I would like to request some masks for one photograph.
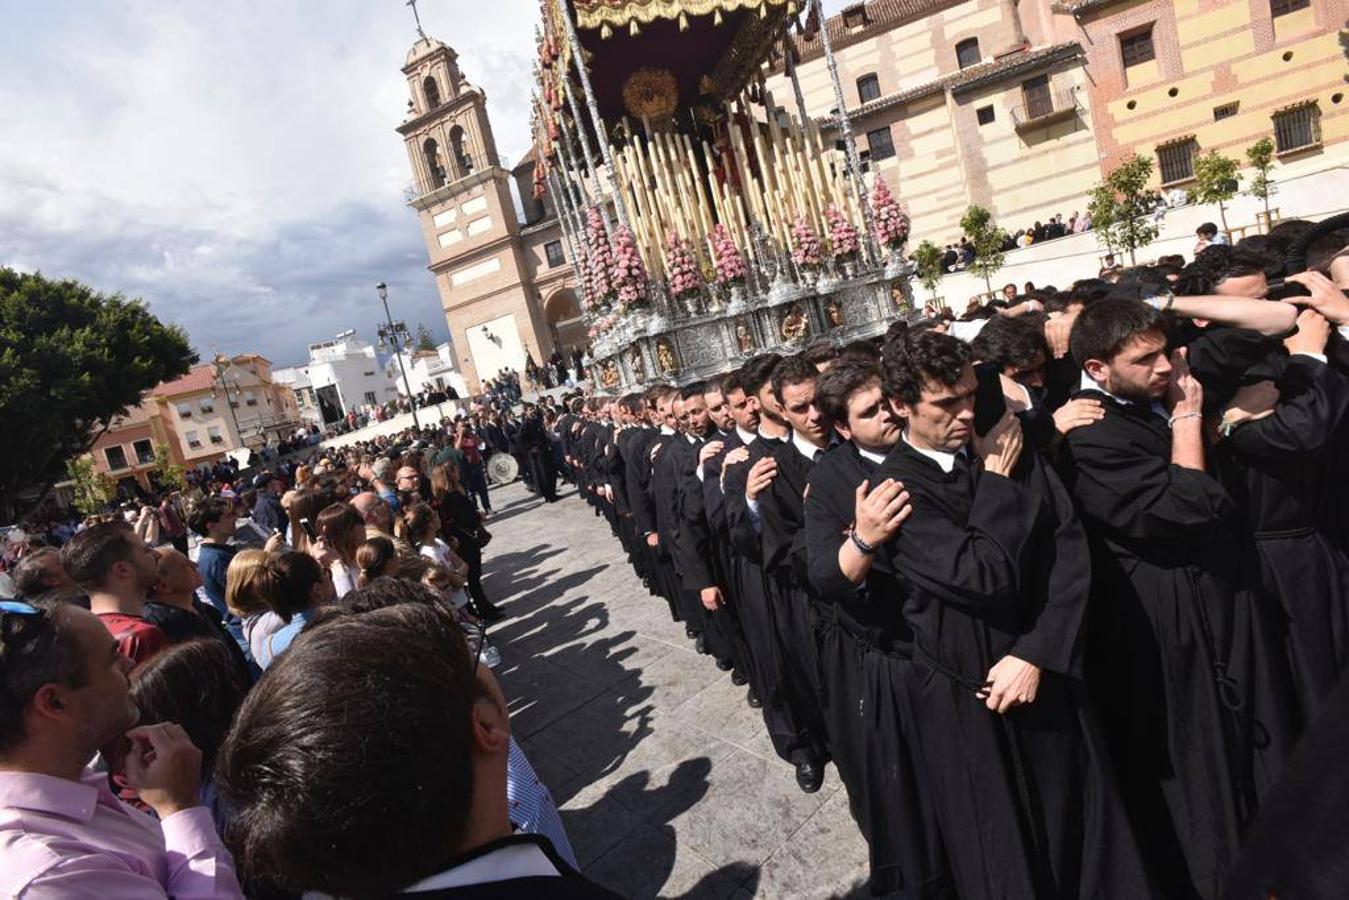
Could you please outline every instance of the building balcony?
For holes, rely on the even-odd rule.
[[[1010,111],[1014,127],[1018,131],[1047,126],[1056,122],[1068,119],[1077,114],[1080,108],[1075,90],[1061,90],[1029,99],[1025,102],[1012,107]]]

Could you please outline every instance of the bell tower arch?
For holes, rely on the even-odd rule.
[[[527,354],[539,363],[551,354],[555,342],[540,304],[532,301],[531,270],[510,188],[512,177],[499,158],[488,115],[486,93],[463,76],[456,51],[435,38],[421,34],[407,55],[402,71],[408,86],[407,115],[397,130],[405,142],[412,176],[407,201],[418,214],[437,287],[461,371],[472,390],[504,368],[524,373]]]

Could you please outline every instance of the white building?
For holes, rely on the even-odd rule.
[[[469,396],[464,378],[456,367],[453,344],[446,342],[437,346],[435,351],[406,351],[389,357],[385,365],[386,373],[395,380],[397,389],[401,396],[407,393],[399,367],[400,355],[413,395],[419,395],[426,391],[440,390],[447,392],[452,388],[461,399]]]
[[[305,420],[327,425],[344,418],[349,412],[382,405],[399,396],[395,381],[380,364],[373,345],[356,337],[354,329],[337,334],[334,339],[308,345],[309,359],[307,365],[278,370],[273,376],[276,381],[289,387],[295,392],[298,405]]]

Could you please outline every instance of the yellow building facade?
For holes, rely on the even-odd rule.
[[[1085,209],[1088,192],[1112,166],[1134,151],[1157,158],[1156,186],[1185,188],[1192,180],[1194,156],[1213,148],[1242,159],[1246,147],[1265,135],[1278,141],[1280,163],[1295,163],[1346,149],[1346,59],[1339,32],[1349,13],[1349,0],[1080,0],[1074,4],[1046,0],[879,0],[850,7],[826,22],[851,123],[866,169],[884,176],[909,208],[915,236],[945,243],[960,237],[959,218],[970,203],[987,207],[1001,227],[1013,230]],[[777,107],[804,111],[830,128],[838,105],[818,35],[797,40],[800,102],[785,72],[777,72],[767,83]]]

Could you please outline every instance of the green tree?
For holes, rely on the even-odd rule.
[[[1271,176],[1271,172],[1274,164],[1275,144],[1271,138],[1265,136],[1248,148],[1245,155],[1248,163],[1255,171],[1248,186],[1247,194],[1262,201],[1266,218],[1266,228],[1271,227],[1269,199],[1276,191]]]
[[[105,511],[116,495],[116,484],[110,476],[97,471],[90,456],[86,454],[69,459],[66,464],[66,474],[73,483],[73,504],[78,511],[85,515],[95,515]]]
[[[141,302],[118,295],[107,296],[73,280],[52,281],[39,274],[24,274],[0,267],[0,419],[11,428],[6,440],[0,440],[0,520],[17,518],[27,509],[18,495],[35,486],[38,503],[66,472],[66,461],[86,453],[115,416],[140,401],[143,392],[162,381],[185,374],[196,359],[181,328],[162,324]]]
[[[1007,235],[993,223],[991,212],[977,205],[970,205],[960,220],[962,231],[973,247],[976,257],[966,268],[984,279],[987,292],[992,293],[991,278],[1004,264],[1004,256],[1002,249]]]
[[[167,445],[161,443],[154,446],[154,463],[149,475],[160,489],[167,491],[181,491],[185,489],[184,466],[174,463]]]
[[[436,343],[430,330],[424,323],[419,323],[417,327],[416,334],[415,350],[419,352],[436,352]]]
[[[943,274],[942,260],[943,250],[929,240],[924,240],[913,250],[912,259],[917,268],[916,273],[921,283],[932,295],[936,300],[936,290]]]
[[[1148,191],[1148,185],[1153,169],[1153,162],[1150,156],[1132,155],[1108,175],[1105,180],[1091,191],[1089,206],[1093,230],[1109,250],[1116,253],[1127,250],[1131,266],[1136,263],[1135,251],[1157,239],[1159,230],[1151,218],[1152,206]]]
[[[1239,188],[1238,160],[1224,156],[1216,150],[1212,150],[1197,157],[1194,164],[1195,185],[1189,193],[1194,202],[1203,204],[1218,203],[1223,232],[1226,236],[1229,230],[1225,215],[1225,203],[1237,196]]]

